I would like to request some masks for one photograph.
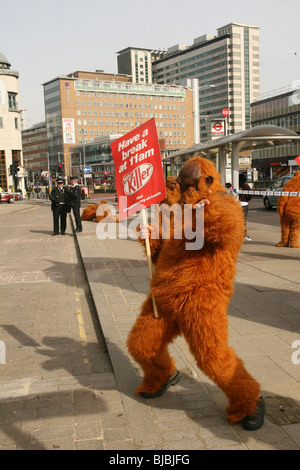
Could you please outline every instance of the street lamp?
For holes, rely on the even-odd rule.
[[[85,169],[85,141],[84,137],[85,133],[85,129],[83,128],[82,127],[83,141],[83,174],[84,182],[84,186],[86,186],[86,182]]]
[[[215,85],[210,85],[198,86],[199,84],[199,79],[192,79],[191,82],[192,82],[193,98],[193,112],[194,134],[194,144],[198,144],[201,142],[200,129],[200,105],[199,90],[204,89],[211,88],[215,88]]]

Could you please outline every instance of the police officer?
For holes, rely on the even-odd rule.
[[[80,213],[81,199],[81,189],[79,185],[78,184],[78,177],[74,176],[70,178],[71,183],[70,194],[71,203],[75,220],[76,227],[75,232],[82,232],[82,225]]]
[[[51,190],[50,199],[52,201],[51,208],[53,212],[53,219],[54,229],[53,236],[59,235],[59,219],[60,221],[60,225],[61,235],[65,235],[67,214],[70,206],[70,195],[68,189],[63,185],[64,181],[60,176],[57,180],[57,186]]]

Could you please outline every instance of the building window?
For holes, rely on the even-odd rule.
[[[4,118],[0,117],[0,128],[3,129],[3,119]]]
[[[10,111],[16,111],[18,109],[17,102],[17,95],[16,93],[8,92],[8,106]]]
[[[19,128],[18,122],[18,118],[16,118],[14,119],[15,123],[15,129],[18,130]]]

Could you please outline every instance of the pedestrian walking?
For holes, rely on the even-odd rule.
[[[61,178],[57,178],[57,187],[53,188],[51,192],[50,199],[52,201],[51,208],[53,215],[53,236],[59,235],[59,223],[60,227],[61,235],[65,235],[65,233],[67,222],[66,220],[67,216],[68,210],[70,210],[70,195],[67,187],[63,186],[64,180]]]
[[[71,183],[70,196],[71,203],[75,220],[76,227],[75,232],[82,232],[82,225],[80,213],[81,199],[81,190],[78,184],[78,177],[74,176],[70,178]]]
[[[239,200],[243,210],[244,215],[245,231],[245,241],[252,241],[252,239],[248,236],[247,231],[247,223],[248,207],[248,203],[252,198],[252,196],[248,194],[240,194],[239,196]],[[244,190],[246,191],[251,190],[250,186],[246,183],[247,177],[243,174],[239,174],[239,188],[240,190]]]

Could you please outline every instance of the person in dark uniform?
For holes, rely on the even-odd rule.
[[[78,184],[78,178],[76,177],[72,177],[70,178],[71,184],[70,193],[71,203],[75,220],[76,227],[75,232],[82,232],[82,225],[80,213],[81,199],[81,189],[79,185]]]
[[[61,235],[65,235],[65,232],[67,223],[66,218],[67,220],[67,214],[70,207],[70,195],[67,187],[63,185],[64,181],[62,178],[58,178],[56,187],[52,189],[50,196],[50,200],[52,201],[51,208],[53,215],[53,221],[54,229],[52,236],[59,235],[59,221],[60,225]]]

